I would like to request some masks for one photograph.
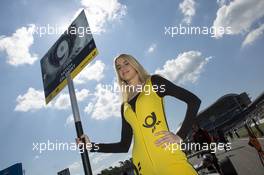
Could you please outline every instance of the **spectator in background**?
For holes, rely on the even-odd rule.
[[[228,131],[228,134],[231,140],[233,140],[234,139],[233,134],[231,131]]]
[[[260,143],[257,137],[251,128],[246,122],[245,125],[244,125],[248,133],[249,139],[249,140],[248,144],[256,149],[259,155],[261,162],[263,165],[264,167],[264,152]]]
[[[207,130],[203,129],[198,125],[200,124],[195,123],[192,125],[193,133],[193,139],[195,143],[198,143],[202,145],[207,144],[211,144],[212,142],[212,140]],[[222,172],[219,165],[218,160],[215,154],[210,151],[208,152],[212,155],[213,159],[213,164],[219,173],[222,174]],[[200,154],[203,156],[203,153]],[[210,167],[209,168],[210,170]]]
[[[237,131],[237,127],[236,129],[235,127],[234,132],[239,139],[240,137],[240,136]]]
[[[219,129],[218,128],[217,133],[219,138],[218,143],[224,143],[224,148],[226,152],[227,150],[226,144],[228,143],[228,142],[225,136],[225,132],[224,134],[223,130]]]
[[[201,128],[197,123],[195,123],[192,125],[193,133],[193,139],[195,143],[199,143],[201,144],[205,143],[209,144],[213,141],[212,140],[209,134],[206,130]]]

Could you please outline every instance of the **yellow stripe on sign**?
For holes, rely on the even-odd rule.
[[[82,60],[82,61],[71,73],[72,80],[84,67],[88,64],[88,63],[92,61],[92,59],[98,55],[98,51],[96,47],[86,58]]]
[[[78,75],[79,71],[80,73],[84,67],[94,59],[92,58],[94,58],[98,55],[98,51],[96,47],[92,52],[85,57],[82,61],[71,73],[71,75],[70,73],[72,79],[77,75]],[[52,91],[45,99],[46,105],[63,89],[66,85],[67,84],[67,80],[66,78],[55,88],[56,89]]]

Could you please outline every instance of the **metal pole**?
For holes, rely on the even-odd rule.
[[[67,73],[67,80],[70,97],[71,104],[72,108],[73,115],[75,123],[75,125],[77,133],[77,137],[80,138],[83,134],[83,130],[81,121],[78,106],[75,91],[74,86],[70,73]],[[86,175],[92,175],[92,172],[90,163],[87,148],[86,150],[86,146],[85,139],[83,139],[83,143],[85,144],[84,149],[82,154],[81,152],[81,156],[84,170],[85,174]]]

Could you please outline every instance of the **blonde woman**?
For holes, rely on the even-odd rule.
[[[164,78],[158,75],[149,75],[146,71],[133,56],[126,54],[121,54],[115,58],[114,63],[120,88],[122,91],[123,102],[121,106],[122,125],[121,140],[115,143],[99,143],[97,147],[93,147],[91,152],[120,153],[128,152],[133,136],[134,142],[132,153],[132,158],[135,169],[135,174],[148,175],[196,175],[197,173],[188,161],[185,154],[179,149],[175,149],[179,144],[181,140],[185,138],[192,125],[192,121],[197,113],[201,102],[199,98],[190,92],[176,85]],[[177,134],[170,132],[166,119],[163,101],[164,96],[171,96],[181,100],[187,103],[187,111],[182,125]],[[91,142],[87,136],[82,136],[86,138],[86,142],[94,144],[94,142]]]

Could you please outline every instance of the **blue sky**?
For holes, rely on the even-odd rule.
[[[38,27],[50,25],[68,26],[77,14],[84,8],[93,32],[95,41],[99,51],[99,55],[82,72],[74,81],[84,130],[93,142],[119,142],[121,125],[120,114],[120,101],[117,93],[105,89],[103,85],[115,83],[115,73],[113,67],[113,58],[121,53],[128,53],[136,57],[149,73],[160,73],[175,83],[191,91],[202,99],[201,111],[225,94],[247,92],[253,100],[264,90],[264,82],[262,76],[264,72],[263,46],[264,16],[264,3],[260,0],[216,0],[196,1],[192,0],[176,1],[152,1],[148,0],[140,1],[102,0],[97,1],[85,0],[63,1],[25,0],[11,1],[3,0],[0,9],[0,57],[1,85],[0,160],[0,169],[3,169],[17,162],[22,162],[27,174],[54,174],[65,167],[69,167],[73,175],[82,174],[80,156],[77,151],[46,151],[42,153],[33,150],[33,143],[50,141],[55,142],[74,142],[76,134],[73,122],[66,88],[53,100],[49,106],[45,106],[43,88],[39,61],[58,38],[58,34],[40,36],[31,32]],[[198,34],[173,35],[165,34],[165,28],[172,27],[178,27],[180,24],[184,26],[213,27],[230,27],[232,32],[228,34],[216,34],[215,36]],[[166,96],[165,101],[170,130],[174,131],[185,115],[186,104]],[[91,154],[90,158],[94,172],[98,172],[102,169],[114,165],[130,156],[130,152],[126,154]]]

